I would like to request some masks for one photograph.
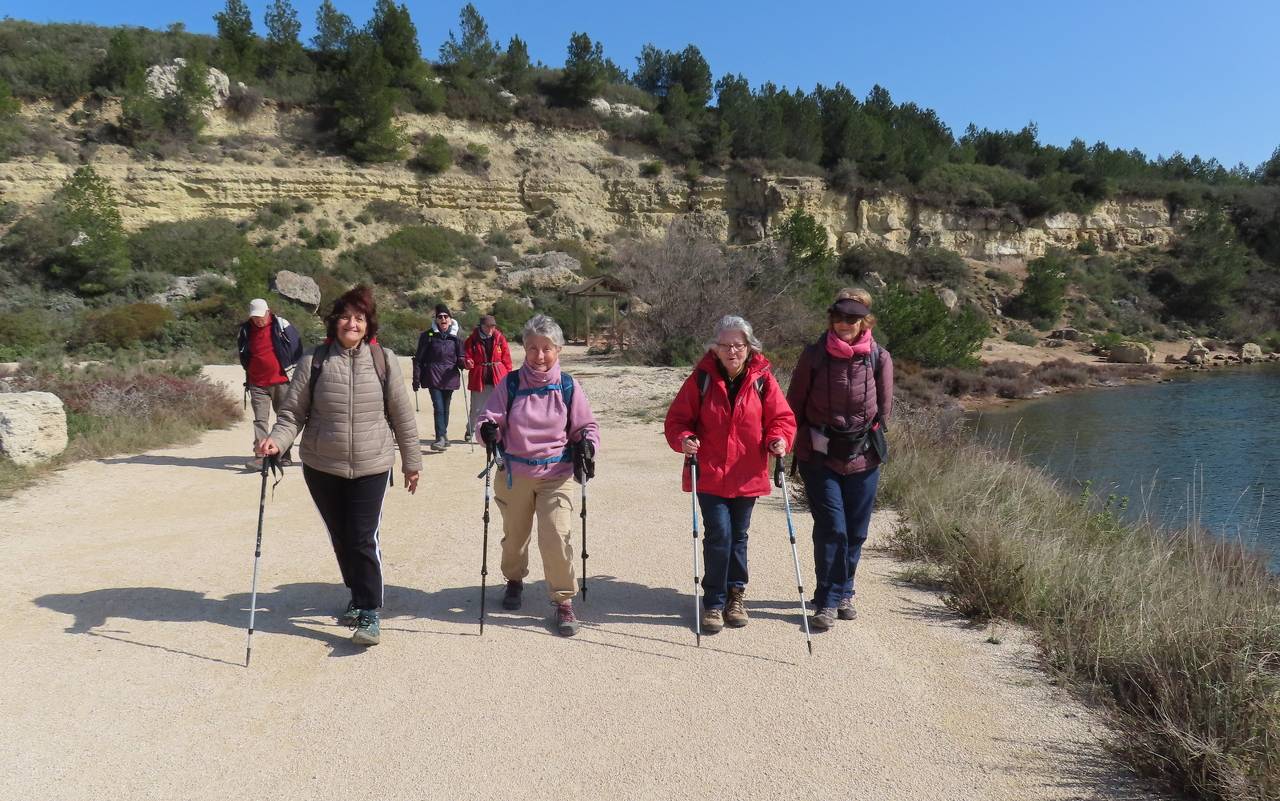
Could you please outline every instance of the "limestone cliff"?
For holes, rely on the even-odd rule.
[[[705,176],[691,182],[666,173],[653,179],[640,175],[641,158],[613,153],[604,131],[547,130],[524,123],[490,126],[450,120],[442,116],[412,116],[404,119],[410,133],[442,133],[454,146],[483,145],[489,150],[489,169],[473,173],[456,167],[433,177],[400,165],[361,166],[287,145],[311,123],[303,114],[266,110],[247,123],[235,123],[219,111],[208,132],[224,154],[207,161],[136,161],[120,148],[100,147],[91,163],[118,188],[125,225],[134,229],[150,222],[222,215],[239,219],[276,198],[301,197],[320,205],[357,211],[371,199],[393,200],[417,207],[433,222],[474,233],[506,228],[547,239],[602,237],[621,230],[658,235],[674,220],[684,219],[721,238],[742,243],[760,240],[792,210],[801,207],[826,225],[838,250],[859,244],[877,244],[900,252],[915,246],[938,246],[972,259],[1025,258],[1041,255],[1051,246],[1071,246],[1089,240],[1105,251],[1169,243],[1183,220],[1161,200],[1111,200],[1085,215],[1062,213],[1025,224],[995,211],[951,210],[929,207],[901,195],[858,196],[831,190],[821,178],[747,175]],[[47,200],[74,168],[54,160],[0,162],[0,200],[32,205]],[[248,159],[238,151],[249,141],[267,155]]]

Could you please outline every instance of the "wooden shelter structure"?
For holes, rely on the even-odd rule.
[[[619,298],[625,300],[628,296],[629,289],[623,282],[612,276],[604,275],[591,278],[579,284],[566,287],[562,290],[565,296],[571,300],[573,318],[572,339],[579,340],[579,307],[581,299],[586,299],[588,303],[588,313],[590,301],[600,299],[610,300],[612,315],[612,326],[613,346],[620,351],[624,349],[624,339],[619,328],[618,319]],[[589,341],[591,322],[589,314],[584,321],[584,330],[581,338],[583,342]]]

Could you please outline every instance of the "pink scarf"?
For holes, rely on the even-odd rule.
[[[829,330],[826,340],[826,348],[829,355],[834,358],[841,359],[850,359],[856,356],[866,356],[870,354],[872,342],[871,331],[867,329],[860,332],[853,343],[847,343],[838,337],[835,332]]]

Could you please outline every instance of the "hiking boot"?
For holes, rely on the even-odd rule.
[[[700,622],[702,632],[712,634],[716,633],[722,630],[724,624],[723,611],[718,608],[707,608],[702,611]]]
[[[348,604],[345,611],[338,615],[337,619],[339,624],[351,628],[357,627],[360,610],[352,600]]]
[[[813,615],[810,621],[811,627],[816,630],[823,631],[830,629],[833,626],[837,616],[837,611],[835,608],[825,607],[817,610]]]
[[[558,633],[562,636],[572,636],[576,634],[579,628],[579,624],[572,607],[572,601],[564,601],[555,604],[556,612],[556,624]]]
[[[431,450],[438,452],[442,452],[446,449],[447,445],[446,441],[443,439],[438,439],[433,441],[430,446]]]
[[[854,605],[852,597],[841,600],[837,608],[837,615],[839,620],[853,620],[857,618],[857,611]]]
[[[522,604],[521,598],[523,589],[522,581],[517,581],[507,580],[502,602],[503,609],[512,611],[520,609]]]
[[[747,626],[749,619],[744,602],[745,588],[730,587],[728,591],[728,598],[724,613],[725,624],[730,627],[737,628]]]
[[[356,645],[369,646],[380,644],[380,622],[377,610],[359,610],[358,618],[352,640]]]

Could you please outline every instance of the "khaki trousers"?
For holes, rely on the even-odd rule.
[[[270,386],[249,385],[250,405],[254,414],[254,444],[268,435],[271,429],[270,416],[273,410],[277,412],[285,400],[290,384],[286,382]]]
[[[501,571],[508,581],[522,581],[528,574],[529,547],[535,515],[537,519],[538,545],[551,602],[556,603],[571,600],[577,592],[571,541],[573,505],[570,486],[573,478],[551,479],[535,479],[518,475],[512,475],[512,486],[507,488],[507,472],[498,472],[495,476],[495,500],[503,515],[503,529]]]

